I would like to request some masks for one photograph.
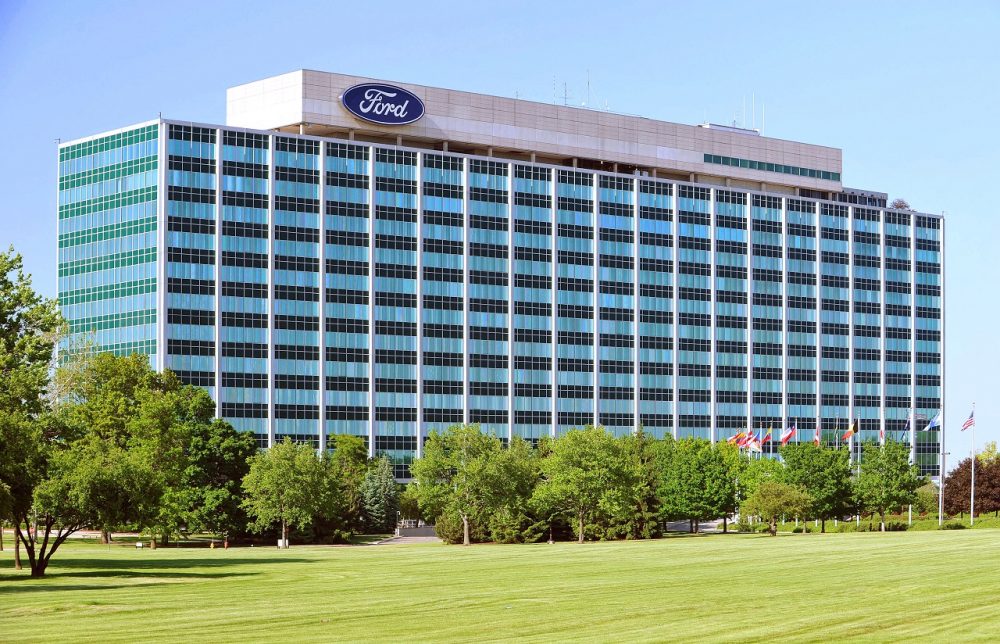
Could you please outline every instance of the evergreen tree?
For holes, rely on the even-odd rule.
[[[386,533],[394,531],[397,521],[397,514],[399,507],[399,494],[391,462],[384,456],[375,460],[368,468],[364,476],[360,489],[366,529],[374,533]]]

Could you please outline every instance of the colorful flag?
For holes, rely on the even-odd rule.
[[[732,444],[738,444],[740,440],[745,437],[745,433],[742,431],[727,439],[727,443]]]
[[[746,448],[751,438],[751,433],[741,433],[741,436],[736,443],[739,448]]]
[[[761,445],[766,444],[771,441],[772,430],[773,426],[770,426],[766,434],[761,441]]]
[[[821,445],[820,427],[818,425],[815,429],[814,437],[813,441],[814,445],[819,446]]]
[[[886,437],[886,433],[884,423],[883,424],[880,428],[879,433],[879,442],[884,445]]]
[[[795,436],[796,430],[795,424],[793,424],[788,428],[787,428],[780,438],[780,442],[783,447]]]
[[[963,424],[961,428],[962,431],[975,426],[974,412],[974,408],[968,418]]]
[[[848,430],[843,434],[842,439],[846,441],[850,439],[854,435],[858,432],[858,422],[859,422],[856,418]]]
[[[751,435],[750,439],[748,442],[748,448],[752,451],[758,452],[762,452],[762,445],[760,437],[757,435]]]
[[[935,415],[924,429],[923,431],[928,431],[936,427],[940,428],[941,424],[941,412],[939,411],[937,415]]]

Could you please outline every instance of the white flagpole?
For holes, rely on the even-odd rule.
[[[975,487],[975,467],[976,463],[975,442],[975,419],[974,415],[975,409],[975,403],[973,403],[972,418],[973,422],[971,427],[972,431],[971,464],[971,480],[970,503],[970,526],[974,525],[974,509]]]

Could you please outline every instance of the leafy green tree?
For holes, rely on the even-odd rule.
[[[424,455],[411,466],[413,494],[417,497],[422,513],[434,517],[437,524],[445,514],[454,515],[462,524],[462,544],[471,545],[475,531],[477,538],[485,537],[492,513],[509,501],[523,478],[515,466],[517,455],[525,452],[513,443],[510,449],[504,450],[499,440],[494,436],[482,433],[476,425],[456,425],[443,432],[431,432],[424,446]]]
[[[362,486],[369,468],[368,450],[362,437],[351,435],[337,435],[329,437],[328,442],[332,452],[330,456],[332,475],[340,490],[341,507],[339,513],[339,521],[347,532],[360,532],[365,529],[364,502]]]
[[[310,526],[315,517],[328,515],[336,501],[333,497],[334,487],[330,485],[328,469],[317,456],[314,448],[308,445],[293,443],[287,436],[284,441],[251,458],[249,471],[243,481],[242,487],[246,496],[242,504],[251,519],[250,528],[257,532],[264,532],[276,524],[280,526],[282,543],[287,547],[289,526],[302,529]]]
[[[722,451],[707,441],[699,439],[687,438],[677,441],[666,470],[662,471],[659,492],[665,516],[669,518],[684,518],[691,521],[692,532],[697,532],[699,521],[724,516],[733,503],[736,494],[735,483]]]
[[[609,467],[614,448],[614,439],[601,427],[588,427],[582,430],[571,430],[553,442],[551,454],[542,460],[541,467],[543,480],[535,490],[533,501],[543,514],[553,517],[564,515],[572,516],[576,522],[578,542],[583,544],[585,537],[585,524],[595,515],[612,479]]]
[[[365,526],[367,530],[377,533],[387,533],[393,531],[397,521],[397,514],[399,507],[399,494],[393,471],[393,466],[387,457],[384,456],[375,460],[366,471],[360,488]]]
[[[58,547],[51,538],[51,526],[41,535],[28,528],[32,525],[35,489],[47,476],[49,454],[59,437],[45,431],[49,423],[44,417],[49,406],[47,397],[50,391],[49,371],[57,333],[61,320],[54,301],[39,296],[33,289],[30,276],[24,272],[22,257],[11,248],[0,255],[0,485],[6,490],[10,516],[14,525],[16,559],[20,561],[20,546],[24,545],[30,561],[33,576],[42,576],[49,557]],[[43,516],[39,526],[47,525]],[[41,545],[36,541],[41,536]]]
[[[885,530],[885,517],[887,512],[912,503],[916,500],[916,490],[920,484],[918,467],[909,464],[909,445],[897,442],[887,442],[883,445],[865,444],[856,487],[856,495],[860,506],[869,512],[880,514],[881,520],[881,530]]]
[[[800,487],[806,490],[812,500],[809,511],[810,516],[820,519],[821,525],[821,532],[825,532],[825,521],[846,515],[852,510],[853,490],[849,460],[847,450],[835,450],[817,446],[812,443],[796,443],[782,447],[780,452],[785,464],[783,480],[791,485]]]
[[[763,480],[742,505],[742,514],[757,516],[765,519],[768,523],[770,535],[775,536],[777,532],[777,521],[779,517],[784,516],[804,518],[812,501],[808,494],[800,487],[775,480]]]
[[[242,482],[249,471],[249,460],[258,452],[255,439],[251,433],[238,431],[225,421],[215,419],[208,423],[196,423],[191,430],[188,451],[189,462],[183,473],[180,489],[184,491],[184,519],[189,532],[203,531],[218,535],[232,536],[245,533],[247,522],[246,514],[241,505],[243,497]]]

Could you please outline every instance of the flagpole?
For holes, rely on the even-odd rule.
[[[971,463],[971,480],[970,503],[970,526],[974,526],[974,509],[975,487],[975,466],[976,462],[975,447],[975,419],[974,415],[975,409],[975,403],[973,403],[973,411],[972,416],[973,422],[971,426],[972,432]]]

